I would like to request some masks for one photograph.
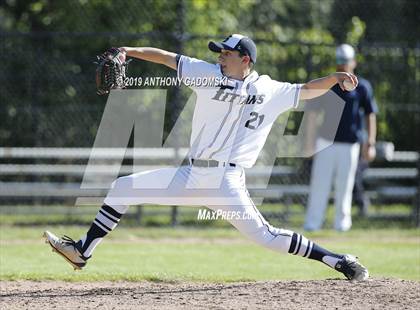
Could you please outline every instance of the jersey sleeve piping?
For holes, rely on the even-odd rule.
[[[300,92],[303,85],[304,84],[297,84],[295,92],[293,107],[295,109],[297,108],[299,104]]]
[[[180,56],[178,57],[177,55],[177,75],[178,79],[182,79],[183,76],[182,75],[183,60],[184,56],[177,54]]]

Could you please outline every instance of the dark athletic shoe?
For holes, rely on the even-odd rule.
[[[369,278],[369,274],[367,268],[362,265],[358,260],[357,257],[348,254],[346,255],[345,255],[343,259],[338,262],[335,267],[336,270],[344,274],[349,280],[356,281],[363,281],[368,279]]]

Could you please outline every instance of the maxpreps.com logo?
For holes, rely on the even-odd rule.
[[[262,104],[264,99],[265,95],[241,95],[233,93],[228,92],[226,88],[220,88],[212,99],[215,100],[223,102],[235,103],[239,105],[248,104]]]

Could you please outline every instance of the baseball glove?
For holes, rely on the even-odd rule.
[[[109,49],[105,52],[99,56],[97,56],[97,61],[94,63],[97,64],[96,75],[96,80],[97,94],[102,95],[107,94],[112,89],[120,89],[125,87],[124,82],[126,75],[127,70],[127,66],[130,60],[126,62],[126,57],[125,53],[121,50],[113,47]]]

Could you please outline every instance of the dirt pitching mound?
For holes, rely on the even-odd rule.
[[[365,282],[355,283],[343,280],[246,282],[225,284],[182,282],[161,283],[149,282],[92,282],[72,283],[53,281],[34,282],[30,281],[1,281],[0,300],[0,309],[99,309],[169,309],[269,309],[420,309],[420,282],[389,279],[374,279]]]

